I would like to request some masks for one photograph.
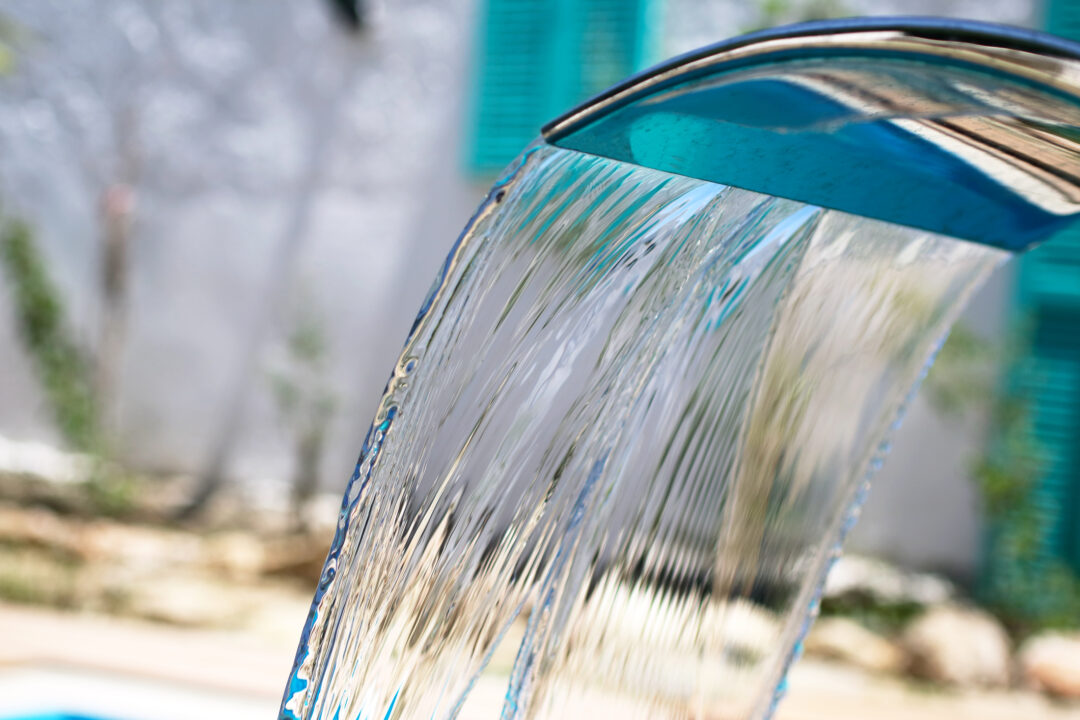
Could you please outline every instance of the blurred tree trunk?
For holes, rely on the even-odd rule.
[[[229,460],[243,425],[243,419],[252,380],[257,374],[259,354],[282,309],[299,253],[308,234],[314,212],[314,207],[340,121],[347,92],[353,86],[359,64],[354,57],[345,67],[329,92],[310,110],[308,128],[308,146],[303,167],[298,175],[297,187],[292,197],[265,283],[266,301],[260,304],[258,314],[249,329],[226,397],[217,431],[213,436],[212,445],[192,497],[176,514],[178,520],[190,520],[201,514],[225,483]]]
[[[134,190],[126,183],[116,183],[105,190],[103,201],[103,242],[101,268],[101,316],[94,390],[100,410],[102,428],[108,438],[115,437],[118,423],[117,410],[118,384],[126,336],[130,242],[134,197]]]
[[[302,433],[298,440],[295,475],[293,480],[291,497],[294,528],[298,531],[306,531],[310,529],[307,508],[317,491],[326,432],[325,422],[318,422],[306,432]]]
[[[134,103],[127,103],[117,111],[112,122],[114,145],[118,156],[115,168],[115,180],[105,183],[101,196],[100,319],[94,383],[94,393],[103,445],[99,451],[105,455],[114,455],[119,425],[119,395],[121,371],[126,341],[129,306],[129,283],[132,236],[141,153],[139,131],[139,115]]]

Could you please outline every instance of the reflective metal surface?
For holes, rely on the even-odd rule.
[[[1016,251],[1026,249],[1080,218],[1080,46],[1043,34],[983,24],[914,19],[814,23],[751,35],[698,51],[653,68],[600,95],[543,128],[546,141],[557,146],[963,238]]]

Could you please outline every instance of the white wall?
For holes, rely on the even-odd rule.
[[[16,75],[0,79],[0,194],[6,210],[31,220],[84,339],[92,344],[97,319],[98,203],[103,185],[121,176],[115,162],[120,145],[135,146],[140,164],[133,243],[130,334],[124,366],[121,415],[127,453],[146,465],[197,471],[217,433],[229,386],[236,381],[248,330],[277,289],[268,284],[310,148],[326,133],[327,160],[316,188],[309,226],[285,276],[315,300],[333,333],[331,383],[341,392],[338,420],[329,439],[326,477],[343,486],[398,348],[443,255],[475,206],[479,192],[456,178],[474,22],[472,0],[400,0],[370,3],[370,26],[357,38],[344,33],[321,0],[246,2],[143,3],[139,0],[10,0],[1,10],[25,31]],[[293,454],[264,377],[282,349],[283,322],[278,321],[256,368],[232,473],[246,478],[281,477]],[[50,435],[46,409],[14,335],[7,293],[0,293],[0,432],[25,439]],[[138,136],[117,141],[117,127],[127,117]]]

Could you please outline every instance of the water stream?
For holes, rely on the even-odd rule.
[[[1006,256],[1002,251],[759,194],[537,144],[498,183],[446,261],[393,372],[344,500],[337,531],[303,637],[280,716],[289,720],[588,718],[743,720],[767,717],[815,604],[818,589],[908,397],[971,290]]]

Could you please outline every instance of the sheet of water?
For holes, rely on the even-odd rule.
[[[289,720],[558,718],[742,719],[767,717],[815,603],[818,588],[901,409],[968,294],[1004,256],[1000,251],[763,195],[537,145],[499,182],[451,253],[396,365],[345,497],[335,538],[301,643],[280,716]]]

